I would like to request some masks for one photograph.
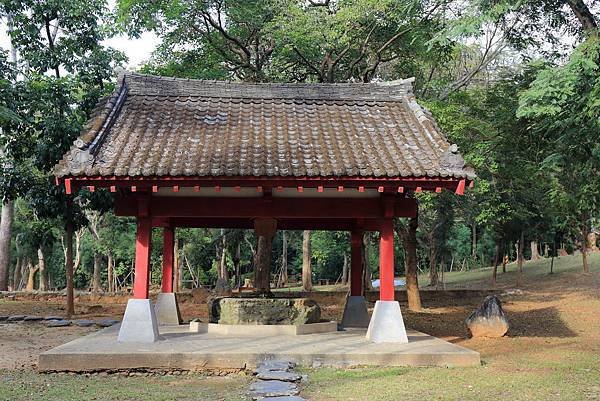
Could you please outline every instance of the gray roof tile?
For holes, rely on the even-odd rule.
[[[127,73],[120,77],[114,93],[99,103],[78,140],[55,168],[56,176],[229,176],[420,177],[441,177],[472,178],[473,174],[454,147],[447,142],[427,110],[418,105],[412,93],[412,80],[365,84],[256,84],[178,79]]]

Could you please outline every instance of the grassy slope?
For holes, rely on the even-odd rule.
[[[234,375],[226,377],[206,377],[198,375],[183,376],[129,377],[110,375],[105,377],[97,376],[42,374],[32,371],[0,371],[0,400],[23,401],[52,400],[68,401],[89,400],[116,401],[129,400],[152,401],[191,400],[207,400],[215,401],[219,400],[236,401],[246,400],[248,381],[247,377]]]
[[[524,267],[525,276],[523,292],[503,297],[511,326],[509,336],[498,339],[468,339],[464,333],[463,319],[479,301],[455,299],[450,305],[432,304],[422,314],[409,313],[404,317],[412,326],[449,339],[458,344],[479,351],[482,357],[482,366],[470,368],[403,368],[307,369],[310,380],[303,393],[310,400],[328,401],[341,400],[367,401],[478,400],[600,400],[600,306],[600,253],[590,257],[592,274],[581,274],[581,256],[563,257],[555,261],[555,274],[549,275],[549,263],[545,260],[526,263]],[[490,268],[475,271],[446,274],[447,288],[489,288]],[[498,287],[503,288],[514,288],[516,279],[515,266],[510,264],[507,274],[499,274]],[[421,283],[427,283],[427,278],[422,278]]]
[[[444,282],[447,288],[491,288],[492,267],[481,268],[462,272],[458,271],[444,273]],[[541,259],[537,261],[525,261],[523,269],[525,282],[530,282],[544,279],[549,276],[551,259]],[[581,255],[558,257],[554,259],[553,271],[557,277],[564,273],[570,273],[583,272]],[[507,287],[514,286],[516,282],[516,277],[517,267],[516,263],[511,263],[507,265],[507,274],[502,274],[500,265],[498,268],[498,274],[497,285],[500,287]],[[600,252],[589,254],[590,272],[600,272]],[[429,281],[428,275],[420,275],[419,279],[420,285],[426,285]]]

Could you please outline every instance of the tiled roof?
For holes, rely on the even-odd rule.
[[[321,177],[444,177],[473,178],[456,148],[446,141],[427,110],[418,105],[412,93],[412,80],[365,84],[252,84],[178,79],[127,73],[120,77],[113,95],[100,102],[78,140],[55,168],[56,176],[191,176],[195,177],[234,176]]]

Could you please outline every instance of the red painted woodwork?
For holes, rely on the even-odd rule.
[[[380,232],[379,257],[380,261],[380,301],[391,301],[395,300],[394,279],[394,249],[393,226],[393,221],[390,219],[384,222],[381,227]]]
[[[258,218],[254,220],[254,229],[257,235],[266,237],[270,238],[274,236],[277,230],[277,220],[272,218]]]
[[[72,194],[72,179],[70,178],[68,178],[64,180],[65,190],[66,194],[68,195]]]
[[[280,218],[359,218],[376,219],[386,217],[416,217],[417,206],[415,200],[399,196],[385,197],[385,202],[378,198],[350,198],[342,200],[334,198],[279,198],[275,197],[249,198],[219,197],[159,197],[153,196],[148,198],[153,217],[212,217],[257,218],[261,217]],[[132,195],[122,195],[115,198],[115,214],[122,216],[137,216],[137,204],[136,197]]]
[[[95,192],[95,187],[93,186],[88,186],[88,190],[91,192]]]
[[[342,219],[314,218],[277,218],[277,229],[286,230],[311,230],[350,231],[358,226],[362,227],[366,231],[380,231],[381,223],[385,220],[379,219],[360,219],[360,223],[355,219],[348,218]],[[227,228],[250,229],[255,228],[253,218],[221,218],[199,217],[176,217],[172,218],[154,217],[152,223],[154,227],[165,227],[169,226],[191,228]]]
[[[363,278],[363,257],[362,250],[363,232],[358,230],[353,230],[351,233],[351,253],[350,296],[362,296]]]
[[[148,176],[136,176],[132,177],[124,176],[69,176],[56,179],[58,184],[71,180],[72,192],[83,186],[92,185],[100,187],[108,187],[112,186],[125,187],[136,185],[138,189],[156,186],[168,187],[176,185],[182,187],[214,187],[218,192],[221,187],[234,187],[232,186],[274,188],[278,187],[295,188],[299,186],[317,188],[322,192],[324,187],[333,188],[340,186],[348,188],[373,188],[384,192],[395,191],[400,186],[414,190],[418,185],[424,190],[434,190],[438,187],[456,190],[460,179],[445,177],[313,177],[304,176],[302,177],[238,176],[200,177],[176,176],[170,177]],[[467,180],[470,186],[471,180]]]
[[[151,245],[152,226],[150,217],[138,217],[137,223],[136,244],[135,270],[133,290],[133,296],[137,299],[147,299],[149,292],[150,267]]]
[[[162,293],[168,293],[173,292],[173,283],[174,261],[174,240],[175,232],[173,227],[170,226],[163,229],[163,246],[162,269]]]

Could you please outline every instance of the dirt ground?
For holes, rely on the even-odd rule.
[[[600,354],[600,271],[585,275],[577,271],[564,271],[559,274],[536,276],[519,289],[514,289],[514,272],[505,273],[499,280],[498,293],[502,298],[511,326],[508,336],[500,339],[469,339],[463,322],[467,315],[481,303],[481,296],[437,299],[430,297],[424,303],[425,309],[419,313],[408,312],[404,304],[403,311],[407,327],[422,331],[480,352],[484,362],[490,358],[506,359],[508,355],[516,355],[521,350],[540,354],[540,358],[552,357],[548,351],[557,349],[589,352]],[[98,329],[72,326],[61,328],[49,328],[38,322],[24,322],[12,323],[0,322],[0,369],[35,369],[39,353]],[[64,305],[57,299],[49,301],[32,300],[28,301],[15,300],[5,297],[0,299],[0,315],[12,315],[19,314],[44,316],[51,315],[64,316]],[[110,298],[102,297],[103,304],[78,302],[75,319],[121,318],[124,310],[124,304],[110,302]],[[340,320],[345,292],[335,294],[318,292],[313,295],[323,308],[323,317]],[[180,304],[183,320],[198,317],[206,319],[207,305],[195,304],[189,298]],[[481,288],[483,283],[473,283]],[[507,370],[511,363],[507,358]],[[116,302],[123,302],[121,297]]]

